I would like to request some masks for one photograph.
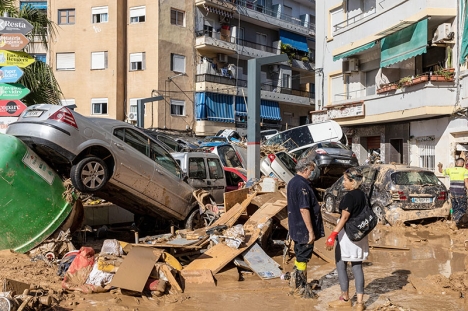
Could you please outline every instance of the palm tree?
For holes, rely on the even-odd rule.
[[[60,104],[60,99],[63,94],[50,66],[41,61],[37,61],[23,69],[24,75],[18,82],[28,88],[31,92],[25,97],[22,100],[27,106],[41,103]],[[56,34],[56,26],[52,21],[47,18],[47,15],[39,10],[27,5],[20,10],[15,5],[15,0],[0,0],[0,13],[3,15],[6,11],[10,17],[25,18],[33,27],[32,31],[26,35],[30,40],[35,42],[39,41],[45,49],[48,49],[48,40],[53,38]],[[34,44],[28,44],[24,51],[27,52],[34,52]]]

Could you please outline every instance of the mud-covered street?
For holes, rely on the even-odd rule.
[[[187,288],[184,293],[170,293],[161,297],[129,296],[123,294],[118,290],[97,294],[85,294],[78,292],[66,292],[62,289],[56,266],[49,266],[43,261],[32,261],[28,256],[4,250],[0,252],[0,280],[11,279],[27,283],[42,289],[43,293],[51,294],[58,303],[49,310],[153,310],[158,307],[167,310],[240,310],[244,308],[256,310],[329,310],[328,302],[336,299],[339,293],[339,286],[333,263],[328,263],[314,255],[308,267],[308,280],[316,279],[320,281],[321,289],[317,291],[318,299],[302,299],[288,295],[288,282],[280,279],[262,280],[252,272],[246,272],[230,263],[215,276],[216,286],[201,285],[196,287]],[[373,232],[370,240],[371,250],[369,259],[365,262],[364,269],[366,283],[364,299],[368,310],[465,310],[468,261],[465,261],[468,243],[468,230],[451,230],[447,222],[438,222],[424,225],[414,225],[402,227],[378,226]],[[278,263],[282,265],[282,250],[277,247],[271,247],[268,252]],[[89,243],[98,251],[102,240],[90,239]],[[284,269],[289,272],[292,268],[291,260]],[[326,242],[322,239],[316,242],[318,248]],[[351,278],[350,285],[350,293],[354,292],[354,285]]]

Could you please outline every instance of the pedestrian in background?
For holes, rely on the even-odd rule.
[[[442,162],[438,164],[439,173],[443,173],[445,176],[449,176],[450,180],[450,192],[452,208],[452,219],[454,222],[456,227],[459,227],[459,223],[461,218],[465,215],[467,208],[467,193],[466,193],[468,186],[468,171],[465,167],[465,162],[463,158],[458,158],[455,162],[455,167],[451,168],[446,168],[444,171]]]
[[[303,291],[304,287],[307,283],[307,263],[311,258],[314,246],[314,242],[324,236],[324,230],[320,206],[309,181],[314,179],[316,173],[314,161],[309,158],[305,158],[298,161],[296,167],[296,174],[289,182],[287,188],[287,203],[289,231],[290,238],[294,241],[294,252],[296,257],[294,270],[291,275],[290,285],[293,291]]]
[[[365,194],[359,187],[363,179],[362,173],[357,168],[350,168],[344,173],[343,180],[343,186],[348,192],[341,201],[339,207],[341,215],[338,223],[330,235],[326,242],[326,246],[327,250],[332,250],[337,239],[335,251],[335,256],[336,266],[341,292],[339,299],[329,303],[329,307],[351,307],[352,303],[349,294],[349,280],[347,272],[347,263],[351,262],[355,283],[357,297],[356,310],[362,311],[366,308],[363,301],[364,287],[364,276],[362,266],[362,262],[367,259],[369,250],[368,238],[366,235],[361,241],[351,241],[348,237],[344,229],[346,222],[350,219],[359,215],[366,205],[367,198]]]

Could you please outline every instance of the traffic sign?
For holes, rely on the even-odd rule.
[[[34,57],[28,54],[29,53],[14,51],[0,50],[0,66],[17,66],[23,68],[35,62],[35,61]]]
[[[33,27],[26,19],[20,18],[0,17],[0,33],[4,34],[7,33],[20,33],[25,35],[26,34],[30,32],[33,28]]]
[[[20,99],[30,93],[30,90],[21,84],[16,83],[12,84],[0,83],[0,99]]]
[[[23,34],[19,33],[15,34],[0,34],[0,47],[1,49],[17,51],[21,50],[29,43],[29,39],[24,36]]]
[[[20,115],[27,107],[22,101],[18,100],[0,100],[0,117],[16,117]]]
[[[0,68],[0,83],[14,83],[18,81],[22,76],[23,72],[19,67],[15,66],[8,66]]]

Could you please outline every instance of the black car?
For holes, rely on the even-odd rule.
[[[433,172],[419,167],[412,167],[404,165],[375,164],[357,167],[363,172],[363,181],[360,187],[368,196],[370,205],[378,217],[380,222],[384,224],[388,223],[392,225],[409,221],[431,218],[447,218],[450,210],[450,204],[448,200],[448,193],[446,187],[437,177]],[[346,192],[343,186],[343,177],[340,177],[333,185],[326,190],[324,196],[325,210],[330,213],[338,211],[339,203]]]
[[[321,188],[326,188],[332,185],[343,173],[347,168],[358,166],[359,164],[355,153],[347,146],[339,142],[319,142],[308,148],[298,156],[298,159],[309,157],[314,159],[320,170],[320,184]]]

